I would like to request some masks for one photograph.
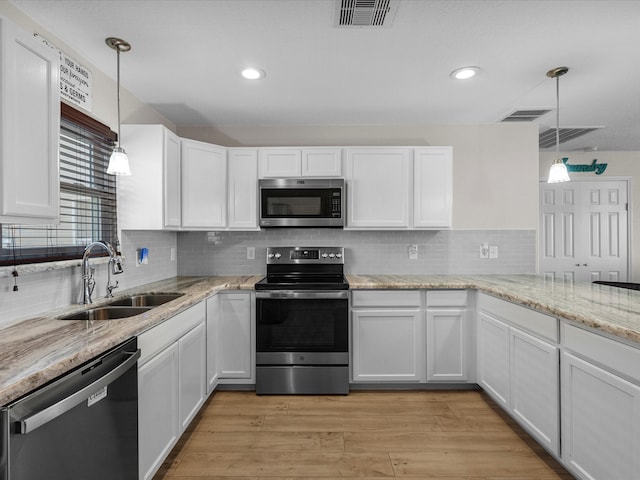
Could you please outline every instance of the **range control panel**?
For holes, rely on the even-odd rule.
[[[344,247],[267,247],[266,264],[297,264],[301,263],[312,264],[344,264]]]

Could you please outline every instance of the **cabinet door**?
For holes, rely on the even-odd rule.
[[[206,332],[205,323],[203,322],[182,337],[179,341],[179,413],[181,433],[183,432],[197,413],[204,402],[206,385]]]
[[[58,154],[60,129],[59,58],[57,52],[49,48],[7,20],[0,18],[0,127],[0,223],[13,223],[32,224],[57,223],[59,219],[59,177]]]
[[[179,417],[178,381],[179,375],[179,357],[178,344],[174,343],[139,368],[138,375],[139,404],[138,411],[139,433],[139,478],[144,480],[151,479],[178,440],[180,434]]]
[[[301,172],[302,176],[317,177],[338,177],[342,176],[342,161],[340,148],[303,148],[301,153],[302,157]]]
[[[298,148],[262,148],[259,153],[259,174],[260,178],[279,177],[301,177],[301,150]]]
[[[466,309],[447,308],[447,309],[427,309],[426,325],[427,381],[448,381],[465,382],[469,380],[469,363],[468,356],[471,346],[469,339],[469,328]]]
[[[509,408],[509,326],[481,312],[478,316],[477,333],[477,352],[478,358],[477,365],[478,369],[477,374],[478,383],[505,410]]]
[[[452,147],[432,147],[428,148],[419,148],[414,151],[414,214],[413,225],[417,228],[447,228],[452,226],[452,180],[453,176],[452,167]]]
[[[227,164],[225,148],[197,141],[182,139],[182,227],[203,228],[226,227],[227,197]]]
[[[409,199],[411,195],[410,170],[411,151],[406,148],[392,148],[366,149],[347,149],[346,153],[348,186],[347,191],[348,206],[347,211],[348,216],[347,227],[356,228],[404,229],[409,227]]]
[[[389,381],[412,382],[424,381],[424,332],[421,311],[417,309],[398,310],[386,309],[387,310],[353,310],[352,319],[352,340],[353,344],[352,355],[353,381]]]
[[[258,189],[257,184],[258,175],[257,154],[257,149],[228,149],[228,197],[229,215],[228,228],[236,230],[258,230],[257,213],[258,209],[257,194]]]
[[[214,391],[218,383],[220,372],[219,351],[220,353],[220,308],[219,301],[220,295],[215,295],[206,300],[207,350],[207,378],[207,393],[210,394]]]
[[[516,420],[536,438],[544,447],[555,455],[559,455],[559,351],[558,347],[512,327],[510,327],[510,409]]]
[[[640,465],[640,388],[609,372],[595,366],[564,351],[562,357],[562,457],[565,464],[579,476],[585,479],[601,480],[638,478]]]
[[[238,294],[230,293],[220,294],[220,343],[219,348],[220,378],[231,379],[254,379],[254,337],[252,329],[252,306],[251,295],[242,293]]]
[[[164,209],[164,226],[171,228],[179,228],[181,225],[181,144],[180,139],[177,135],[164,128],[164,153],[163,157],[164,170],[163,168],[164,177],[163,181],[164,185],[163,193]],[[141,175],[146,175],[146,172],[140,172]]]

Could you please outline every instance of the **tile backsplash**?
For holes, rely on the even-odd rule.
[[[120,286],[114,293],[140,285],[179,275],[221,275],[264,274],[266,250],[267,246],[345,246],[345,269],[347,273],[360,274],[376,273],[387,274],[415,273],[438,274],[534,274],[536,267],[536,232],[532,230],[461,230],[439,231],[348,231],[337,229],[275,229],[252,232],[193,232],[123,231],[121,240],[125,262],[125,272],[115,277]],[[18,291],[13,291],[14,278],[10,276],[0,276],[0,326],[79,302],[81,298],[81,268],[75,267],[21,274],[17,279]],[[103,297],[106,291],[107,264],[96,264],[96,285],[94,298]],[[479,250],[483,242],[498,247],[498,259],[479,259]],[[136,267],[136,251],[144,247],[149,250],[148,264]],[[418,245],[418,259],[409,259],[409,245]],[[255,247],[255,259],[247,259],[247,247]]]
[[[182,232],[178,234],[178,274],[185,275],[265,274],[266,246],[345,246],[345,272],[355,274],[379,273],[384,274],[534,274],[536,267],[536,230],[458,230],[436,231],[352,231],[336,229],[292,229],[263,230],[259,232]],[[485,242],[491,246],[498,246],[498,259],[480,259],[480,246]],[[409,245],[418,245],[418,259],[409,259]],[[255,247],[255,260],[247,259],[247,247]]]

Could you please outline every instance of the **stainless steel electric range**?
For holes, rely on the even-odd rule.
[[[267,249],[267,276],[255,285],[256,293],[256,394],[348,394],[349,384],[348,283],[344,275],[344,249],[340,247],[279,247]]]

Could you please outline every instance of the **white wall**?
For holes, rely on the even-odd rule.
[[[590,178],[594,179],[610,177],[629,177],[631,181],[631,202],[629,208],[631,229],[631,275],[630,282],[640,282],[640,245],[637,241],[640,237],[640,221],[634,219],[640,219],[640,152],[605,151],[599,152],[560,152],[560,158],[569,157],[568,164],[591,164],[595,158],[598,164],[607,163],[607,168],[601,176],[591,172],[570,172],[570,176],[576,178]],[[556,159],[555,152],[540,152],[539,173],[540,178],[547,179],[549,167]]]
[[[394,145],[422,146],[452,145],[454,161],[453,227],[457,229],[537,229],[538,205],[538,125],[527,123],[460,126],[373,126],[258,126],[178,127],[178,134],[184,137],[229,146],[280,146],[315,145],[319,146]]]

